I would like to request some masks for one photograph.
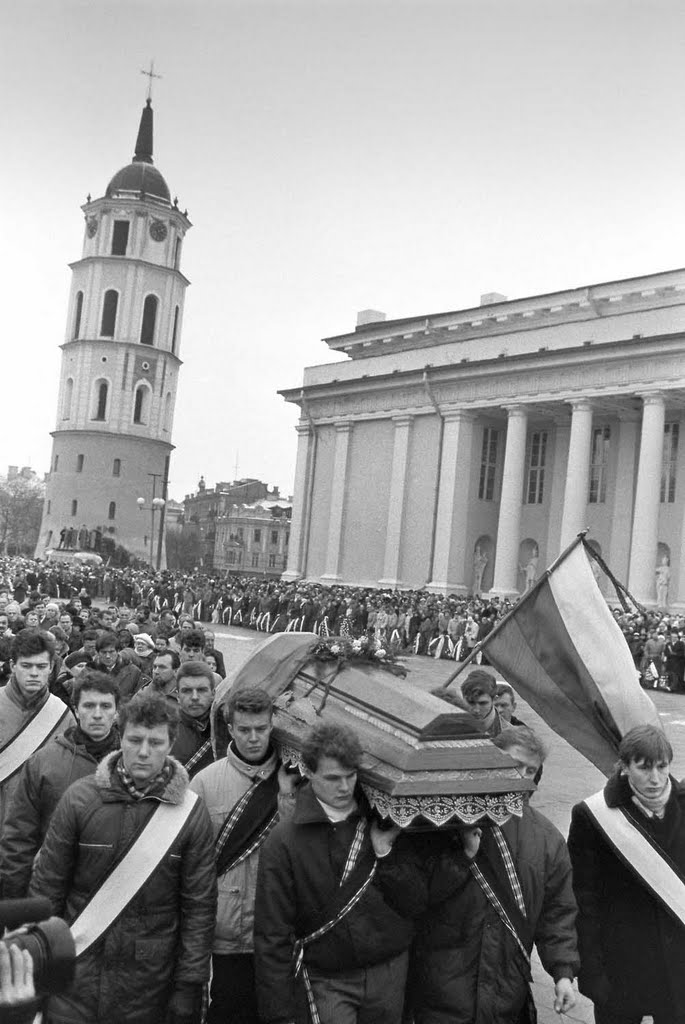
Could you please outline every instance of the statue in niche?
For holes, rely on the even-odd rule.
[[[656,582],[657,604],[658,608],[665,609],[668,607],[668,597],[671,572],[667,556],[663,556],[660,563],[655,569]]]
[[[524,575],[524,592],[529,591],[536,582],[538,570],[539,552],[537,547],[533,547],[528,562],[524,565],[519,566],[520,570]]]
[[[481,549],[480,545],[476,545],[473,562],[473,579],[474,577],[473,592],[474,596],[480,596],[482,588],[482,583],[485,570],[489,560],[487,554]]]

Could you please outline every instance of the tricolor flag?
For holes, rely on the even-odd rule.
[[[638,724],[650,723],[661,727],[657,712],[651,700],[642,688],[628,645],[595,580],[581,535],[534,587],[484,640],[481,647],[492,664],[530,706],[559,734],[608,776],[615,766],[618,743],[624,734]]]

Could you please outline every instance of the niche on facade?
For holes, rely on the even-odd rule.
[[[519,576],[520,584],[519,588],[522,593],[532,588],[539,574],[539,547],[537,541],[532,538],[526,538],[520,543],[519,550]]]
[[[494,544],[492,538],[488,535],[481,535],[475,543],[473,555],[472,593],[476,595],[491,589],[493,580],[494,552]]]

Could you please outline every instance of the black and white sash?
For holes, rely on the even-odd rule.
[[[331,914],[328,920],[308,935],[296,940],[293,954],[294,972],[296,979],[301,973],[304,985],[312,1024],[320,1024],[320,1019],[309,974],[304,959],[304,952],[307,945],[326,934],[338,925],[358,903],[371,884],[376,872],[377,860],[374,859],[373,865],[363,882],[337,911]],[[339,885],[339,894],[356,868],[362,847],[367,825],[366,818],[360,818],[346,860]]]
[[[252,785],[230,810],[217,836],[215,843],[215,852],[217,864],[217,872],[220,876],[244,860],[259,848],[278,821],[278,774],[275,770],[270,777]]]

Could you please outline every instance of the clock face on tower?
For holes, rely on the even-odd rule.
[[[149,232],[152,239],[157,242],[161,242],[165,240],[167,236],[167,227],[161,220],[153,220],[149,228]]]
[[[94,237],[97,232],[98,228],[98,219],[93,216],[87,218],[87,234],[89,238]]]

